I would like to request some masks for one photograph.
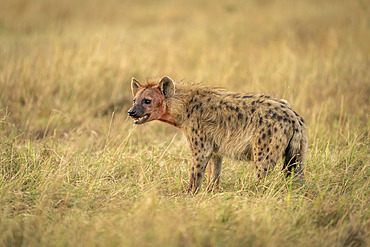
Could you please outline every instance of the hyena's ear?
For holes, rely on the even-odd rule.
[[[172,79],[166,76],[165,76],[160,80],[159,84],[159,88],[162,93],[163,94],[165,98],[169,98],[173,96],[175,92],[175,85]]]
[[[133,95],[134,96],[135,96],[138,90],[141,86],[141,84],[134,78],[132,78],[131,81],[131,87]]]

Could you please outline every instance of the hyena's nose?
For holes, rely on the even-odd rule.
[[[129,117],[130,116],[132,117],[136,115],[136,110],[135,110],[131,108],[131,109],[128,110]]]

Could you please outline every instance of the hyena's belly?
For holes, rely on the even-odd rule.
[[[217,151],[220,155],[239,160],[244,160],[248,161],[252,160],[252,144],[251,137],[237,138],[233,137],[235,138],[230,138],[229,140],[225,139],[223,141],[219,146],[219,147]]]

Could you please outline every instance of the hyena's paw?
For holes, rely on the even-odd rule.
[[[221,187],[219,183],[211,183],[209,184],[208,184],[207,188],[207,192],[210,193],[216,193],[221,191]]]

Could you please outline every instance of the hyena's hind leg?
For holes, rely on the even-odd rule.
[[[207,167],[208,181],[208,191],[210,192],[215,190],[219,188],[220,182],[220,178],[222,166],[222,157],[214,153],[213,153]]]
[[[269,128],[266,132],[261,131],[259,135],[256,136],[253,142],[253,159],[255,163],[257,171],[258,177],[261,179],[267,176],[270,172],[275,166],[278,161],[283,155],[288,144],[288,140],[287,140],[286,136],[280,134],[278,129],[274,130],[274,134],[266,135],[272,132]]]

